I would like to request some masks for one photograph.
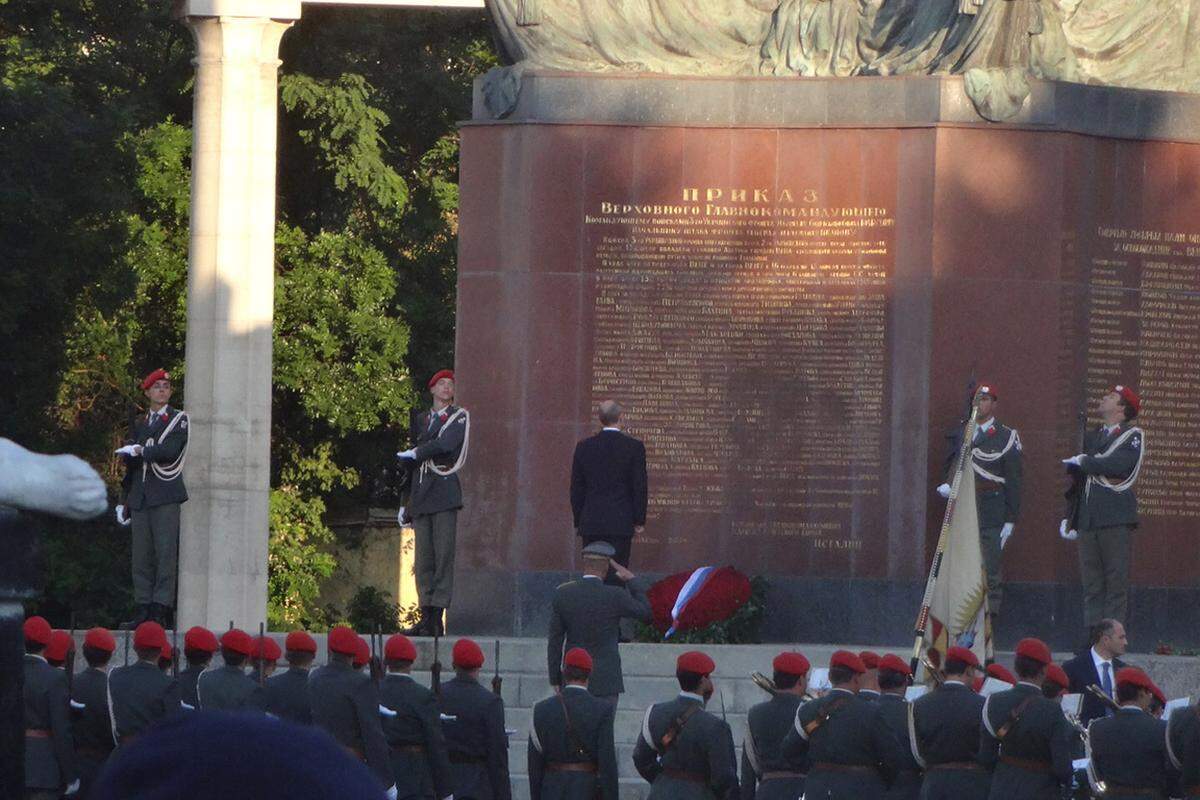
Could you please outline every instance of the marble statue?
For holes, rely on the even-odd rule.
[[[105,512],[108,503],[106,486],[95,470],[84,461],[73,455],[48,455],[33,453],[8,439],[0,438],[0,504],[30,511],[46,513],[77,520],[89,519]]]

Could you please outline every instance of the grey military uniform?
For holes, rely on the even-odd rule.
[[[178,680],[182,702],[191,710],[199,710],[199,703],[196,694],[198,677],[208,668],[190,666],[179,672]]]
[[[344,748],[367,765],[386,789],[395,783],[380,720],[378,690],[370,677],[341,662],[332,661],[326,666],[313,672],[308,680],[313,722],[327,732]]]
[[[76,758],[69,715],[69,697],[65,672],[52,667],[40,656],[26,654],[23,663],[23,697],[25,736],[25,788],[33,790],[61,791],[77,778]]]
[[[885,796],[886,800],[915,800],[919,796],[922,784],[922,769],[913,756],[908,723],[910,705],[903,696],[882,692],[878,702],[880,718],[887,729],[895,738],[900,748],[901,758],[894,778]]]
[[[429,689],[417,683],[410,675],[387,674],[380,687],[380,704],[392,712],[381,717],[383,732],[389,748],[391,763],[399,800],[441,800],[452,793],[449,760],[435,696]]]
[[[511,800],[511,790],[508,766],[508,745],[504,727],[504,707],[502,699],[471,679],[457,676],[442,685],[439,706],[451,768],[453,794],[456,800]]]
[[[778,693],[766,701],[753,706],[748,712],[746,737],[743,742],[741,765],[741,800],[795,800],[805,793],[805,776],[808,770],[807,747],[801,752],[785,756],[782,750],[783,739],[792,728],[797,710],[801,704],[800,696],[789,693]]]
[[[558,586],[553,597],[547,651],[549,680],[552,685],[561,685],[561,661],[565,652],[576,647],[586,650],[593,659],[593,669],[589,681],[589,691],[596,696],[613,698],[624,691],[620,657],[618,645],[620,619],[649,620],[651,611],[643,579],[635,578],[624,588],[606,585],[599,578],[583,577]]]
[[[1168,756],[1173,766],[1180,771],[1179,786],[1179,796],[1194,800],[1200,800],[1200,706],[1194,704],[1185,709],[1177,710],[1169,719],[1165,734]]]
[[[72,726],[80,783],[79,797],[86,797],[100,770],[114,748],[114,744],[108,700],[108,676],[106,671],[89,667],[74,677],[71,693],[73,715]]]
[[[279,718],[306,725],[312,723],[311,705],[308,688],[310,670],[292,667],[283,672],[272,676],[266,680],[264,699],[266,711]]]
[[[1061,795],[1062,787],[1069,784],[1072,774],[1070,727],[1063,714],[1060,703],[1044,698],[1039,687],[1021,682],[1012,689],[992,694],[985,702],[982,713],[983,726],[980,737],[979,761],[986,767],[994,769],[989,795],[994,800],[1057,800]]]
[[[1135,707],[1125,707],[1111,717],[1093,720],[1088,726],[1089,750],[1096,776],[1108,786],[1108,796],[1115,797],[1136,792],[1138,796],[1163,798],[1174,796],[1179,774],[1168,759],[1166,737],[1166,723]]]
[[[916,750],[926,765],[920,796],[924,800],[986,800],[990,793],[991,773],[978,760],[984,698],[957,680],[947,682],[914,701],[911,708]]]
[[[531,800],[593,800],[599,796],[603,800],[618,800],[618,773],[614,741],[615,706],[591,695],[583,686],[567,685],[560,694],[541,701],[534,706],[527,758]],[[593,771],[577,771],[579,767],[566,767],[562,765],[592,765]]]
[[[241,668],[228,665],[223,666],[205,671],[197,680],[197,698],[199,702],[198,708],[207,711],[219,710],[230,711],[263,711],[266,706],[265,693],[262,687],[243,672]]]
[[[727,723],[704,710],[702,700],[694,694],[681,692],[675,700],[653,705],[647,710],[633,754],[634,763],[640,775],[651,784],[649,800],[723,800],[736,796],[738,789],[737,764],[730,727]],[[678,733],[669,744],[664,744],[664,737],[670,729],[677,729]]]
[[[978,431],[972,447],[972,457],[975,479],[977,510],[982,554],[987,577],[989,613],[998,613],[1003,599],[1001,547],[1000,536],[1003,525],[1017,522],[1020,510],[1023,475],[1022,453],[1020,440],[1017,431],[994,421],[987,429]]]
[[[141,661],[131,665],[114,669],[109,676],[109,695],[118,744],[125,744],[157,722],[182,712],[178,682],[160,670],[155,664]]]

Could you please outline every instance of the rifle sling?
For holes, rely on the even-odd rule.
[[[585,758],[589,760],[594,760],[589,752],[580,739],[572,723],[564,697],[562,692],[558,692],[557,696],[565,718],[568,739],[574,752],[574,755]]]
[[[1033,702],[1042,696],[1039,694],[1030,694],[1013,709],[1004,723],[996,730],[996,739],[1002,743],[1013,727],[1019,722],[1020,718],[1024,712]]]
[[[849,702],[849,697],[839,697],[825,704],[823,708],[817,712],[817,716],[804,725],[804,729],[806,736],[810,737],[831,718],[832,714]]]
[[[661,738],[660,743],[661,748],[660,753],[665,754],[677,739],[686,724],[694,714],[700,710],[700,705],[691,705],[678,716],[672,720],[666,731]]]

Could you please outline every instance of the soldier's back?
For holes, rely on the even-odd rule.
[[[552,601],[553,612],[561,622],[565,633],[562,653],[577,647],[586,650],[593,659],[593,667],[588,686],[590,693],[599,696],[610,696],[624,692],[621,660],[619,650],[620,622],[623,617],[644,618],[649,615],[649,604],[644,598],[644,590],[639,578],[632,579],[629,588],[607,585],[597,578],[583,577],[564,584],[557,588]]]
[[[25,733],[24,746],[25,787],[32,789],[59,789],[75,778],[74,749],[68,718],[68,698],[66,675],[60,670],[51,667],[41,657],[26,655],[24,659],[22,693]]]
[[[124,745],[157,722],[182,712],[178,683],[154,664],[139,662],[113,670],[109,677],[109,694],[118,743]]]
[[[902,756],[897,772],[885,796],[889,800],[915,800],[919,795],[922,783],[921,767],[913,757],[909,726],[910,705],[903,696],[889,693],[882,693],[878,702],[879,717],[899,746]]]
[[[504,713],[502,700],[475,681],[457,676],[442,685],[439,706],[450,764],[455,798],[475,800],[508,800],[509,794],[507,760],[507,744],[503,728]]]
[[[727,723],[704,710],[701,703],[691,695],[683,694],[677,699],[651,706],[643,717],[643,726],[634,757],[640,773],[652,782],[649,797],[653,800],[707,800],[724,798],[737,787],[737,767],[730,728]],[[684,720],[670,744],[664,748],[662,743],[665,735],[680,720]],[[651,765],[651,760],[658,760],[658,769]]]
[[[1124,708],[1111,717],[1096,719],[1089,726],[1089,750],[1097,777],[1107,785],[1111,795],[1132,794],[1147,797],[1165,797],[1171,788],[1174,769],[1168,761],[1166,746],[1166,723],[1137,708]]]
[[[1180,795],[1191,800],[1200,798],[1200,706],[1194,704],[1185,709],[1181,709],[1172,714],[1168,721],[1167,733],[1168,755],[1172,762],[1172,766],[1182,772],[1179,779]]]
[[[1063,786],[1070,782],[1072,772],[1069,728],[1059,704],[1043,697],[1039,688],[1027,683],[1019,683],[1013,689],[993,694],[986,699],[982,713],[983,725],[980,759],[986,766],[995,765],[989,795],[994,800],[1057,800]]]
[[[197,698],[201,709],[205,710],[242,711],[263,711],[265,704],[263,688],[243,672],[240,667],[225,665],[219,668],[207,670],[197,681]]]
[[[189,666],[179,673],[178,679],[182,703],[185,703],[185,710],[199,710],[199,704],[196,696],[198,679],[205,670],[205,667]]]
[[[312,714],[308,688],[309,671],[305,669],[290,668],[284,672],[274,675],[267,679],[264,691],[265,710],[274,716],[304,725],[312,724]]]
[[[806,782],[806,795],[835,798],[881,797],[901,757],[899,746],[886,729],[879,715],[879,706],[844,690],[835,689],[823,697],[801,706],[797,714],[796,727],[808,731],[810,769]]]
[[[114,748],[108,702],[108,674],[100,669],[88,668],[74,677],[72,689],[72,708],[74,712],[72,727],[81,783],[80,796],[85,797],[101,768]]]
[[[912,710],[917,749],[926,766],[921,796],[925,800],[986,800],[990,790],[990,771],[978,762],[980,735],[984,699],[961,682],[953,681],[944,684],[914,701]]]
[[[567,685],[560,694],[544,699],[534,706],[530,742],[536,752],[530,754],[531,780],[534,774],[534,762],[541,773],[538,800],[591,800],[599,794],[606,800],[616,800],[617,778],[613,738],[614,706],[590,694],[585,687]],[[592,771],[585,771],[584,765],[591,765]],[[561,765],[580,765],[566,768]]]
[[[747,735],[743,743],[742,800],[794,800],[805,793],[805,777],[809,764],[806,749],[798,754],[784,753],[783,741],[793,726],[796,712],[802,702],[800,696],[781,692],[749,709],[747,720]]]
[[[392,767],[396,781],[398,798],[433,798],[437,800],[451,794],[450,773],[444,737],[442,733],[436,699],[431,690],[419,684],[409,675],[388,674],[380,686],[380,704],[390,710],[381,719],[384,735],[389,747]]]

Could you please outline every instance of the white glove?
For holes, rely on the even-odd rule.
[[[142,452],[142,446],[137,444],[129,444],[115,450],[115,454],[133,457],[140,456]]]
[[[1000,547],[1002,551],[1013,532],[1014,524],[1012,523],[1005,523],[1002,528],[1000,534]]]
[[[1084,459],[1084,454],[1079,454],[1062,460],[1063,465],[1070,465],[1081,466],[1083,457]]]
[[[454,800],[454,794],[450,794],[441,800]]]
[[[943,483],[937,487],[936,492],[943,498],[948,499],[950,495],[951,491],[951,487],[949,483]]]
[[[79,791],[80,787],[80,779],[75,779],[66,789],[63,796],[70,796],[75,794]]]
[[[398,458],[405,459],[416,460],[416,449],[414,448],[408,450],[397,453]]]
[[[398,524],[402,527],[405,525],[404,518],[407,507],[401,506],[398,511],[397,520]]]
[[[394,784],[387,790],[386,795],[389,800],[397,800],[398,794],[397,788],[395,784]]]
[[[1068,520],[1063,519],[1060,524],[1060,535],[1064,540],[1073,541],[1078,538],[1078,533],[1074,530],[1068,530]]]
[[[128,526],[131,524],[131,520],[124,505],[117,505],[115,508],[116,521],[122,526]]]

